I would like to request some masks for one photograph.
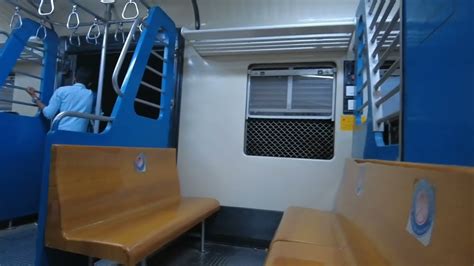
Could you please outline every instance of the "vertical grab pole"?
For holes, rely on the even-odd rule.
[[[205,251],[205,220],[203,220],[201,224],[201,249],[201,253],[204,253]]]
[[[109,26],[108,22],[105,22],[104,30],[103,39],[101,50],[101,55],[100,66],[98,86],[97,91],[95,111],[94,114],[97,115],[101,115],[101,104],[102,100],[105,71],[106,60],[107,52],[107,42],[108,36]],[[99,132],[100,121],[96,120],[94,122],[93,131],[96,135]],[[110,18],[111,10],[110,4],[106,4],[106,15],[108,19]]]

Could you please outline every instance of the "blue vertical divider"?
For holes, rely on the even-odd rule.
[[[47,135],[44,150],[44,158],[42,178],[37,242],[36,265],[53,265],[52,261],[57,261],[58,252],[47,249],[44,242],[47,213],[50,155],[52,144],[65,144],[99,146],[162,147],[168,147],[170,143],[170,131],[172,123],[172,100],[174,99],[176,75],[175,70],[175,48],[177,37],[177,31],[174,23],[161,8],[152,8],[149,12],[149,16],[146,22],[147,26],[140,37],[122,86],[122,96],[117,97],[112,114],[113,122],[100,134],[81,133],[62,131],[53,131]],[[161,111],[158,119],[152,119],[136,115],[134,108],[134,103],[155,39],[161,29],[166,37],[164,54],[161,105]],[[64,261],[65,265],[69,263]]]
[[[6,220],[37,213],[44,151],[44,140],[49,127],[47,121],[40,115],[33,117],[23,116],[10,113],[0,113],[0,171],[0,220]],[[4,84],[8,76],[13,70],[22,52],[30,37],[35,36],[37,30],[40,25],[34,21],[24,18],[21,28],[13,31],[0,52],[0,85]],[[56,73],[56,59],[59,40],[55,32],[47,28],[47,36],[44,41],[44,53],[41,88],[41,100],[47,102],[53,93]]]
[[[373,132],[370,105],[367,123],[356,126],[353,141],[353,156],[357,158],[393,160],[400,159],[408,162],[429,163],[468,166],[474,166],[474,78],[474,50],[472,46],[474,39],[474,21],[472,13],[474,9],[474,0],[421,0],[415,1],[403,0],[402,35],[403,88],[401,105],[403,117],[401,122],[402,136],[402,150],[400,155],[398,145],[385,146],[380,145],[382,138],[380,133]]]
[[[474,38],[474,0],[447,0],[413,1],[404,0],[404,17],[405,27],[403,32],[404,48],[404,87],[403,102],[404,106],[403,121],[403,143],[404,157],[406,161],[470,166],[474,166],[474,50],[473,46]]]

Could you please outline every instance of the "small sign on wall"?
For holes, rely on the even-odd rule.
[[[431,240],[432,232],[435,220],[435,189],[427,180],[423,179],[416,182],[414,186],[414,190],[411,209],[409,214],[408,221],[406,229],[411,234],[419,241],[425,246],[428,246]]]
[[[344,131],[351,131],[354,129],[354,125],[355,119],[353,115],[342,115],[341,118],[341,130]]]
[[[144,153],[139,153],[141,154],[138,154],[134,162],[135,170],[142,173],[146,172],[147,168],[146,157]]]

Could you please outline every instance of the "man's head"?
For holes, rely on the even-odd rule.
[[[91,82],[91,78],[92,74],[90,70],[86,68],[82,67],[79,67],[76,71],[75,77],[75,81],[76,83],[80,83],[86,85],[87,85]]]

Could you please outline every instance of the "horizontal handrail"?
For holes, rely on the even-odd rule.
[[[8,84],[4,84],[3,87],[6,88],[17,89],[25,91],[29,90],[27,88],[15,85]],[[34,90],[36,93],[41,94],[41,92],[37,90]]]
[[[38,60],[33,60],[25,59],[20,57],[18,60],[19,61],[33,63],[40,66],[44,67],[45,66],[41,63],[43,62],[39,62]]]
[[[378,100],[377,99],[376,103],[375,103],[377,107],[378,107],[395,95],[397,93],[400,91],[400,85],[398,85],[390,91],[385,95]]]
[[[146,68],[148,70],[157,75],[161,77],[163,77],[163,74],[160,72],[147,65]]]
[[[0,99],[0,102],[7,102],[17,104],[36,107],[38,106],[36,104],[19,101],[6,99]]]
[[[390,0],[389,4],[387,6],[377,27],[376,28],[375,32],[372,37],[371,40],[372,43],[374,43],[376,39],[386,22],[390,13],[394,6],[396,1],[394,0]],[[398,20],[399,19],[392,19],[390,25],[394,25],[395,23],[393,22]],[[392,30],[388,30],[387,28],[386,32]],[[381,40],[381,42],[384,42],[384,40]]]
[[[385,4],[385,0],[381,0],[379,4],[375,14],[374,15],[373,19],[369,27],[371,31],[374,28],[377,22],[378,18],[380,15]]]
[[[137,29],[140,24],[140,18],[136,19],[132,25],[119,57],[116,65],[113,72],[112,79],[112,84],[114,89],[116,93],[120,96],[122,95],[121,88],[121,87],[118,80],[120,72],[121,69],[131,43],[134,35]]]
[[[357,112],[362,112],[365,107],[366,109],[367,105],[368,107],[369,101],[366,101],[358,110],[357,108]]]
[[[395,49],[398,46],[399,42],[399,34],[397,37],[392,43],[386,51],[385,49],[385,51],[379,59],[376,65],[374,66],[373,70],[374,74],[376,73],[389,57],[390,55]]]
[[[58,114],[53,120],[51,124],[51,131],[52,131],[56,130],[59,123],[63,118],[68,117],[74,117],[92,120],[94,120],[106,122],[112,122],[114,118],[110,117],[97,115],[86,113],[76,112],[70,111],[66,111]]]
[[[381,86],[398,68],[400,64],[400,59],[399,59],[393,63],[384,75],[375,85],[374,88],[376,90],[378,90]]]
[[[400,34],[398,34],[392,41],[388,49],[391,51],[400,44]],[[372,54],[372,58],[375,59],[379,52],[384,46],[384,43],[379,42],[374,50]],[[395,45],[395,47],[390,47],[393,45]]]
[[[155,56],[164,62],[166,61],[162,56],[154,51],[151,51],[151,54]]]
[[[144,81],[141,81],[141,85],[142,85],[149,88],[153,90],[161,93],[162,91],[162,89],[148,83]]]
[[[373,44],[378,37],[378,42],[384,44],[390,35],[391,33],[392,35],[394,31],[397,31],[395,27],[395,26],[399,25],[400,11],[401,10],[397,10],[397,12],[396,12],[386,28],[382,36],[380,36],[381,30],[383,26],[381,24],[378,28],[377,34],[374,34],[372,37],[371,41]]]
[[[36,58],[36,59],[43,60],[43,56],[34,52],[33,49],[26,49],[26,47],[23,51],[22,55],[23,55]]]
[[[43,78],[38,76],[36,76],[26,72],[15,70],[11,72],[13,72],[13,73],[22,75],[37,79],[42,80],[43,80]]]
[[[373,0],[373,1],[370,7],[369,11],[369,15],[372,15],[374,10],[377,3],[377,0]]]
[[[357,90],[357,93],[361,93],[368,85],[368,80],[365,80],[365,81],[360,88],[360,89]]]
[[[136,102],[152,107],[159,109],[161,109],[161,106],[150,102],[146,101],[142,99],[136,98],[135,101]]]

